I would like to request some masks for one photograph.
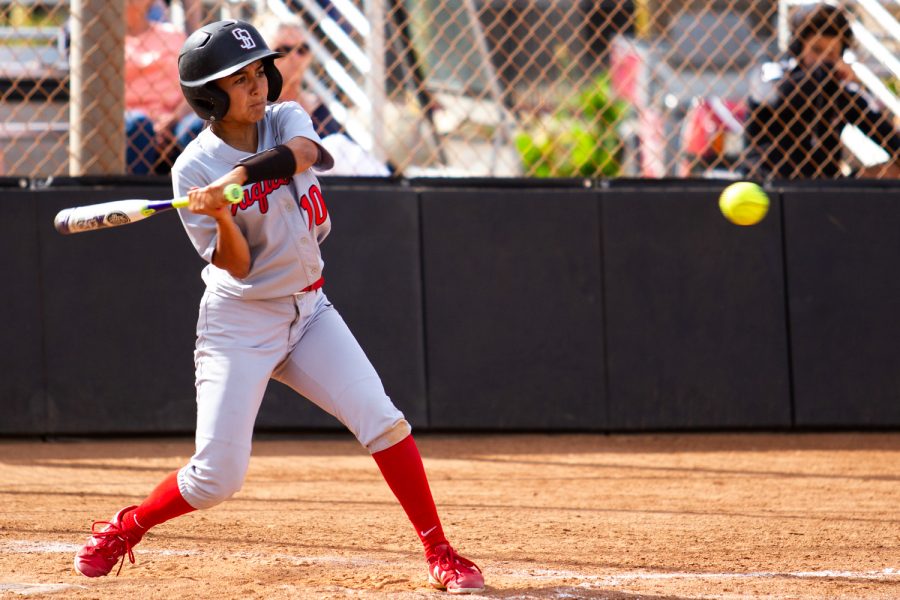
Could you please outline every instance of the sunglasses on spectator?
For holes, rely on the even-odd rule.
[[[303,43],[298,45],[281,45],[276,47],[274,51],[287,55],[295,51],[298,55],[303,56],[309,53],[310,49],[309,45],[307,43]]]

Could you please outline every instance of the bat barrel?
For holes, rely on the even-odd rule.
[[[120,226],[145,218],[141,212],[147,205],[147,201],[135,200],[127,200],[65,209],[59,212],[54,219],[54,226],[60,234],[70,234],[99,229]]]
[[[54,219],[54,225],[57,231],[62,234],[69,234],[101,228],[106,226],[105,222],[105,215],[101,214],[88,214],[83,209],[79,211],[79,208],[71,208],[60,211]]]

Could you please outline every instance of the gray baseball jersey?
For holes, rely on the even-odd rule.
[[[291,178],[257,183],[244,187],[244,201],[232,207],[236,222],[250,246],[251,266],[249,277],[239,280],[210,263],[202,272],[208,290],[219,295],[249,299],[264,299],[287,296],[302,290],[322,277],[323,262],[319,252],[319,244],[330,232],[330,219],[318,181],[310,169]],[[238,161],[251,155],[227,145],[207,127],[181,154],[171,170],[175,197],[185,196],[190,188],[205,186],[230,171]],[[259,137],[258,153],[297,137],[309,138],[320,146],[321,154],[317,169],[326,170],[333,166],[333,159],[321,142],[307,113],[295,101],[268,105],[264,119],[257,124]],[[213,218],[181,209],[178,214],[196,250],[207,262],[211,261],[216,244],[216,225]]]

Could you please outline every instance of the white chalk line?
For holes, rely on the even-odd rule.
[[[666,572],[638,571],[601,575],[591,575],[575,571],[550,569],[505,569],[496,567],[491,570],[497,575],[532,581],[537,580],[565,580],[577,582],[579,588],[617,587],[636,582],[678,580],[742,580],[782,578],[887,581],[900,581],[900,567],[888,567],[878,570],[859,571],[837,570],[797,571],[715,572]],[[338,556],[302,556],[280,553],[258,553],[239,551],[228,555],[240,559],[274,559],[283,560],[298,566],[314,564],[328,564],[348,566],[362,566],[383,563],[379,560]],[[31,541],[27,540],[0,540],[0,552],[21,553],[74,553],[82,546],[72,543]],[[159,550],[147,549],[141,553],[162,556],[195,556],[211,554],[200,550]],[[18,594],[41,593],[56,591],[48,589],[41,591],[16,590],[9,586],[39,586],[48,584],[0,584],[0,592],[11,591]]]
[[[878,581],[900,581],[900,568],[888,567],[880,570],[860,571],[832,570],[810,571],[765,571],[738,573],[680,572],[661,572],[641,571],[620,573],[611,575],[589,575],[572,571],[543,569],[536,569],[524,571],[514,571],[509,574],[523,578],[545,579],[549,580],[566,579],[586,582],[598,586],[616,586],[636,581],[651,581],[689,579],[723,580],[730,579],[760,579],[783,578],[810,579],[858,579]]]
[[[17,595],[40,595],[65,591],[75,589],[89,589],[85,586],[66,584],[25,583],[4,583],[0,582],[0,593],[11,592]]]
[[[273,559],[289,561],[299,566],[307,564],[341,564],[349,566],[364,566],[384,562],[372,559],[337,556],[299,556],[295,554],[236,551],[229,552],[227,556],[239,559]],[[0,552],[31,554],[58,553],[73,554],[81,548],[80,544],[57,542],[45,542],[22,540],[0,540]],[[178,550],[166,549],[158,550],[141,548],[139,553],[148,555],[167,556],[198,556],[211,554],[200,550]]]

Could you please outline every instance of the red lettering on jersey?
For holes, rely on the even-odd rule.
[[[238,203],[232,205],[231,208],[232,215],[237,215],[238,210],[246,210],[255,204],[259,204],[259,210],[261,214],[266,214],[269,208],[268,201],[269,194],[281,187],[290,183],[290,178],[280,179],[254,183],[249,189],[245,189],[243,193],[243,199]]]

